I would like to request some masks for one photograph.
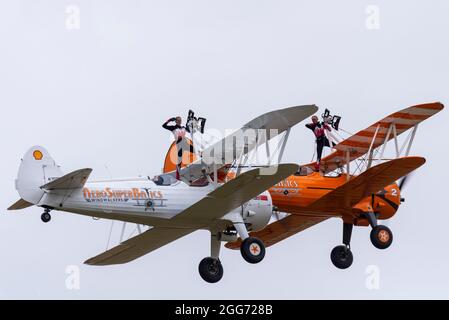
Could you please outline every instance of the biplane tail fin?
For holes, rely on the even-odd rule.
[[[22,204],[29,203],[31,206],[39,203],[44,194],[44,190],[41,189],[42,186],[51,181],[62,176],[63,174],[59,166],[57,166],[55,162],[46,149],[40,146],[35,146],[30,148],[23,158],[21,163],[16,181],[16,188],[20,196],[23,201]],[[22,209],[23,205],[12,206],[12,208]]]
[[[164,162],[163,173],[168,173],[173,172],[177,170],[177,164],[179,160],[178,155],[178,149],[175,141],[170,146],[167,152]],[[187,150],[183,150],[181,169],[191,164],[197,160],[197,156],[193,153],[191,148],[192,144],[191,140],[187,138],[186,140],[189,148],[184,148]]]
[[[164,162],[164,166],[162,172],[165,174],[174,174],[177,170],[177,163],[179,160],[178,152],[178,148],[175,141],[173,142],[167,152]],[[197,161],[198,157],[194,152],[192,148],[192,141],[187,138],[186,141],[188,145],[184,147],[181,164],[180,168],[183,169],[191,165]],[[223,182],[228,176],[229,170],[229,166],[224,166],[218,169],[218,181]],[[205,181],[202,179],[198,179],[191,185],[201,185]],[[177,181],[180,176],[176,176]]]

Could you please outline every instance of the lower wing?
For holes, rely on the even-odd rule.
[[[250,236],[259,238],[263,241],[266,247],[269,247],[292,236],[328,219],[329,218],[307,216],[295,215],[290,215],[290,216],[268,225],[266,228],[260,231],[251,233]],[[240,249],[241,239],[237,240],[239,241],[234,242],[230,242],[225,245],[227,248],[236,250]]]
[[[258,169],[252,170],[244,173],[213,191],[204,198],[182,212],[171,220],[172,224],[177,224],[178,228],[172,227],[155,227],[138,236],[134,237],[115,247],[85,262],[90,265],[102,265],[121,264],[129,262],[149,253],[159,248],[191,233],[200,228],[206,228],[229,212],[239,207],[277,183],[288,177],[298,170],[298,166],[294,164],[282,164],[271,169],[276,169],[273,173],[268,175]],[[186,228],[194,222],[195,228]],[[179,226],[187,226],[184,228],[179,228]]]
[[[301,215],[291,215],[283,219],[269,225],[264,229],[250,235],[261,239],[269,247],[291,236],[328,219],[331,215],[339,215],[345,212],[352,211],[352,207],[365,197],[377,192],[383,188],[416,169],[425,163],[425,159],[420,157],[406,157],[389,161],[376,166],[369,169],[360,175],[352,179],[345,184],[327,194],[310,205],[303,208]],[[236,242],[226,244],[226,248],[235,249],[240,248],[241,239]],[[328,217],[322,217],[323,213],[329,215]]]
[[[162,228],[157,227],[149,230],[138,236],[134,237],[111,249],[101,254],[86,261],[84,264],[100,266],[120,264],[128,263],[161,247],[174,241],[195,231],[194,229],[184,229]]]

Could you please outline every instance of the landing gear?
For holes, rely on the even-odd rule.
[[[391,231],[388,227],[381,225],[379,225],[375,227],[371,230],[370,237],[372,243],[376,248],[381,249],[381,250],[386,249],[391,246],[393,239],[393,235]]]
[[[241,245],[240,249],[242,256],[247,262],[252,264],[256,264],[260,262],[264,259],[266,250],[265,251],[265,246],[263,242],[259,239],[254,237],[250,237],[244,223],[235,223],[234,226],[238,234],[243,241]]]
[[[352,265],[353,261],[353,257],[352,253],[350,249],[350,243],[352,234],[353,224],[351,223],[343,223],[343,245],[338,246],[333,249],[331,253],[331,261],[337,268],[342,269],[347,269]],[[371,241],[374,246],[379,249],[386,249],[391,246],[393,239],[393,234],[389,228],[385,226],[377,224],[377,218],[374,212],[368,212],[363,215],[369,222],[372,228],[370,236]]]
[[[367,216],[369,222],[372,228],[372,230],[370,234],[370,238],[373,245],[377,248],[383,250],[388,248],[391,246],[393,239],[393,234],[391,230],[387,227],[382,225],[377,225],[377,219],[374,213],[368,213]]]
[[[341,245],[336,247],[331,251],[331,260],[335,267],[339,268],[340,269],[346,269],[350,267],[352,265],[353,261],[353,256],[351,251],[350,248],[345,245]]]
[[[350,242],[352,234],[353,224],[345,223],[343,225],[343,245],[338,246],[334,248],[331,252],[331,260],[335,267],[342,269],[347,269],[352,265],[353,261],[353,257],[352,253],[350,249]]]
[[[211,256],[205,258],[200,262],[199,267],[199,271],[200,275],[206,282],[211,283],[216,283],[222,279],[224,272],[224,270],[219,258],[221,246],[221,242],[220,235],[216,232],[211,232]]]
[[[41,220],[45,223],[46,223],[50,222],[51,218],[50,211],[49,209],[45,209],[44,213],[41,216]]]
[[[219,259],[208,257],[209,258],[205,258],[200,262],[199,267],[199,271],[200,275],[203,279],[204,280],[209,283],[216,283],[222,279],[224,272],[223,266],[222,265]]]
[[[256,264],[262,261],[265,256],[265,251],[266,253],[265,247],[262,241],[257,238],[252,237],[248,237],[250,238],[247,238],[242,242],[240,250],[243,258],[249,263],[254,264]]]
[[[230,232],[228,228],[223,231],[219,228],[211,231],[211,252],[210,257],[206,257],[200,262],[198,270],[202,279],[209,283],[216,283],[222,279],[224,272],[223,267],[219,258],[221,247],[221,242],[233,242],[237,241],[239,236],[243,240],[240,249],[242,256],[248,263],[255,264],[260,262],[264,259],[266,250],[263,242],[257,238],[249,236],[247,228],[243,221],[234,222],[235,231]]]

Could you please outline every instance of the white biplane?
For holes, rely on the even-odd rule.
[[[200,229],[209,230],[211,234],[211,256],[202,260],[199,266],[200,275],[206,281],[212,283],[218,282],[223,277],[223,268],[219,258],[221,243],[236,241],[239,237],[244,240],[241,245],[243,258],[250,263],[259,263],[265,257],[265,246],[261,240],[249,236],[249,232],[261,230],[268,224],[273,212],[273,206],[270,194],[266,190],[298,171],[298,165],[292,164],[268,165],[262,168],[254,169],[239,174],[228,182],[218,179],[220,172],[236,163],[241,164],[250,152],[265,144],[269,155],[268,141],[276,136],[284,135],[279,148],[279,161],[281,159],[290,130],[293,126],[315,113],[318,109],[314,104],[277,110],[260,116],[248,123],[241,129],[214,145],[202,151],[197,161],[182,169],[180,177],[182,181],[175,179],[173,174],[163,174],[154,180],[147,177],[123,180],[93,181],[88,180],[92,170],[88,168],[75,171],[65,175],[46,150],[40,146],[34,146],[27,152],[22,160],[16,182],[16,187],[21,199],[8,209],[17,210],[37,205],[45,210],[40,219],[48,223],[51,219],[50,211],[63,211],[98,218],[115,220],[152,227],[148,230],[85,262],[90,265],[101,266],[127,263]]]

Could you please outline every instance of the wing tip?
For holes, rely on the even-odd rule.
[[[426,163],[427,159],[421,156],[407,156],[395,159],[395,160],[399,162],[406,161],[413,161],[413,163],[415,163],[420,166],[424,165]]]
[[[290,107],[283,109],[284,111],[290,110],[294,111],[299,110],[303,111],[306,110],[309,117],[317,112],[318,112],[319,108],[316,104],[309,104],[305,105],[302,105]]]
[[[430,116],[432,116],[438,113],[444,109],[445,107],[443,103],[438,101],[435,102],[425,103],[414,105],[404,110],[416,108],[421,109],[428,110],[430,113],[429,117]]]
[[[415,157],[417,161],[417,162],[419,165],[419,167],[423,165],[427,162],[426,158],[422,157]]]
[[[109,264],[104,263],[104,259],[98,259],[98,257],[89,258],[89,259],[85,261],[84,262],[83,264],[91,266],[104,266]]]
[[[19,199],[19,200],[8,208],[6,209],[9,211],[15,211],[25,209],[34,205],[34,204],[31,203],[23,199]]]
[[[445,108],[444,104],[438,101],[438,102],[427,103],[419,105],[414,106],[416,107],[420,107],[421,108],[437,110],[437,112],[443,110]]]

